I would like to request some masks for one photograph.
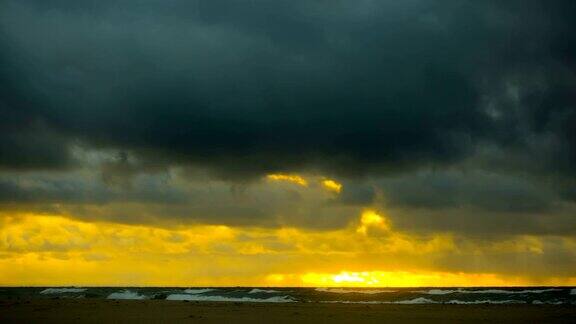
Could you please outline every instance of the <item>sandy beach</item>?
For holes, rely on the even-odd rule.
[[[0,323],[162,323],[196,322],[201,323],[363,323],[542,323],[576,323],[576,306],[527,305],[371,305],[349,304],[295,303],[276,304],[270,303],[218,303],[151,300],[140,301],[130,300],[110,300],[84,299],[80,300],[66,299],[32,299],[28,300],[0,300]]]

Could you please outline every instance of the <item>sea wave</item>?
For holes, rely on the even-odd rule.
[[[71,293],[77,293],[86,291],[86,288],[47,288],[40,292],[40,294],[52,294]]]
[[[549,288],[551,289],[547,289],[525,290],[501,290],[497,289],[479,290],[462,290],[463,293],[474,293],[495,294],[536,294],[549,292],[562,291],[562,289]]]
[[[397,304],[426,304],[437,303],[437,302],[426,298],[420,297],[418,298],[417,298],[409,300],[404,300],[392,302],[390,303]]]
[[[534,300],[533,299],[532,304],[538,305],[542,305],[546,304],[551,305],[561,305],[565,303],[561,301],[548,301],[544,302],[539,300]]]
[[[184,290],[184,293],[189,294],[201,294],[217,290],[215,289],[210,289],[206,288],[208,289],[188,289]]]
[[[483,300],[467,301],[455,300],[451,300],[447,302],[444,303],[449,304],[525,304],[526,302],[527,301],[517,300]]]
[[[413,291],[413,293],[418,293],[432,295],[440,295],[451,294],[459,291],[457,290],[452,290],[434,289],[429,289],[431,290],[423,291]]]
[[[571,294],[572,295],[576,295],[576,288],[575,288],[571,289],[570,295]]]
[[[333,303],[356,304],[434,304],[439,302],[437,302],[426,298],[421,297],[417,298],[408,300],[390,301],[349,301],[345,300],[335,301],[322,301],[322,303]]]
[[[332,288],[317,288],[314,290],[321,292],[325,292],[341,294],[353,293],[368,294],[390,293],[396,292],[396,290],[387,290],[383,289],[371,290],[364,289],[356,290],[352,289]]]
[[[123,290],[123,291],[111,293],[112,294],[108,295],[107,299],[118,299],[135,300],[139,300],[146,299],[147,297],[143,295],[141,295],[136,292],[135,292],[128,290]]]
[[[550,288],[548,289],[533,289],[531,290],[527,289],[523,290],[511,290],[495,289],[475,290],[457,289],[453,290],[439,289],[432,289],[424,291],[412,291],[416,293],[435,295],[441,295],[457,293],[464,294],[536,294],[549,292],[562,291],[562,289]]]
[[[277,303],[281,303],[294,302],[295,301],[292,297],[288,296],[278,296],[261,299],[245,297],[235,297],[213,296],[192,295],[188,294],[172,294],[168,296],[167,295],[166,300],[192,301],[200,301],[223,302],[258,302]]]
[[[406,304],[404,305],[413,304],[523,304],[527,301],[517,300],[478,300],[472,301],[452,300],[444,302],[442,301],[437,301],[421,297],[413,299],[408,300],[390,301],[329,301],[322,301],[322,303],[333,303],[356,304]]]
[[[254,288],[248,292],[249,294],[266,293],[271,293],[269,294],[276,293],[282,293],[281,291],[275,290],[269,290]]]

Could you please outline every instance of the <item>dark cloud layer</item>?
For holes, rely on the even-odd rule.
[[[463,207],[484,231],[499,229],[490,223],[496,215],[526,214],[526,232],[534,232],[540,223],[536,215],[559,213],[559,206],[576,198],[576,171],[576,10],[574,1],[445,1],[423,0],[397,1],[245,1],[199,0],[5,1],[0,2],[0,169],[8,175],[0,182],[0,200],[4,203],[57,203],[102,205],[120,202],[143,202],[172,205],[171,211],[159,210],[157,214],[192,214],[217,221],[256,223],[270,213],[281,219],[283,209],[296,207],[297,193],[287,202],[251,202],[242,207],[234,198],[214,212],[208,205],[219,205],[206,196],[178,211],[180,204],[194,194],[154,191],[155,186],[135,181],[142,174],[156,174],[175,166],[204,168],[221,178],[242,184],[271,172],[309,172],[349,179],[339,197],[330,203],[351,208],[374,205],[376,192],[384,195],[386,207],[447,212],[430,220],[430,227],[454,229],[461,225],[449,214]],[[76,187],[52,187],[29,187],[12,178],[12,174],[44,170],[65,170],[86,167],[76,154],[79,147],[86,151],[114,150],[122,152],[120,163],[107,162],[97,167],[107,188],[81,183]],[[303,225],[344,224],[343,219],[330,219],[331,207],[309,204],[310,210],[292,216]],[[421,216],[406,216],[403,221],[418,227],[428,218]],[[455,167],[472,169],[472,173],[452,173],[444,170]],[[432,169],[441,171],[426,177],[416,172]],[[515,226],[501,226],[506,231]]]
[[[482,211],[494,213],[503,212],[530,213],[541,213],[554,209],[553,203],[555,199],[555,194],[550,192],[550,188],[538,186],[524,179],[503,175],[479,172],[437,172],[420,174],[388,179],[382,183],[381,187],[390,206],[409,207],[427,209],[474,208]]]
[[[525,145],[525,132],[554,135],[565,145],[557,152],[567,170],[574,163],[572,69],[570,2],[517,1],[508,4],[460,2],[410,1],[401,4],[341,1],[302,1],[275,3],[267,1],[143,1],[106,1],[93,2],[49,1],[6,1],[2,6],[2,109],[7,121],[25,123],[25,130],[4,126],[2,165],[14,168],[40,159],[48,167],[69,162],[64,150],[67,138],[98,146],[119,147],[146,155],[160,155],[169,163],[193,163],[211,168],[223,176],[245,177],[272,171],[317,168],[341,174],[352,174],[399,169],[425,164],[454,162],[472,153],[479,140],[498,141],[504,145]],[[65,137],[48,143],[42,127]],[[34,147],[52,147],[33,150],[19,144],[34,142],[30,137],[40,138]],[[534,75],[536,85],[526,84],[525,75]],[[16,148],[20,156],[8,153],[8,146]],[[510,99],[510,91],[521,93]],[[509,93],[498,93],[506,86]]]

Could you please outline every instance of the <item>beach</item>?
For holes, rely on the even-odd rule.
[[[116,300],[94,299],[14,299],[0,301],[0,323],[171,323],[297,323],[469,323],[576,323],[576,308],[572,305],[428,305],[380,305],[325,303],[254,303],[200,302],[156,300]]]

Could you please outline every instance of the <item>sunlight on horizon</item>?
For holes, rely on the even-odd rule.
[[[435,268],[426,260],[454,252],[455,248],[452,238],[444,235],[425,239],[395,231],[382,215],[372,210],[365,210],[348,228],[329,231],[306,231],[294,228],[263,229],[207,225],[178,226],[171,228],[84,221],[53,215],[22,214],[4,218],[0,228],[0,249],[5,251],[0,260],[0,285],[27,285],[34,286],[59,285],[184,286],[287,286],[374,287],[467,286],[575,285],[576,277],[540,277],[514,276],[504,273],[445,272]],[[542,243],[529,237],[516,239],[490,248],[499,253],[520,250],[537,252]],[[467,253],[461,245],[459,253],[476,254],[486,253],[488,247],[470,246]]]

